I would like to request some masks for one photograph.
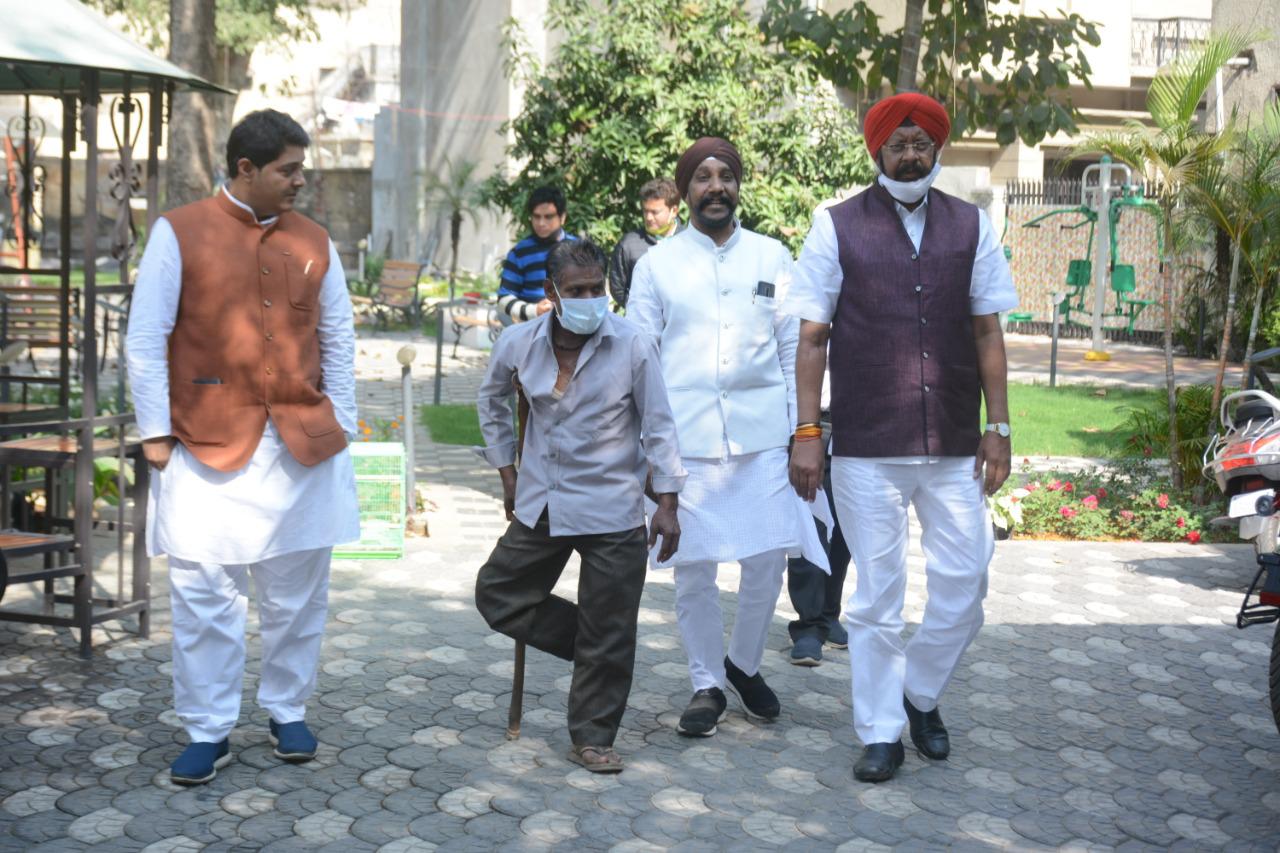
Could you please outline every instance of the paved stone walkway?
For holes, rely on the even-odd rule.
[[[272,758],[263,715],[253,704],[259,649],[252,637],[242,722],[232,738],[235,760],[208,786],[183,790],[168,783],[167,767],[185,740],[171,709],[167,591],[162,564],[156,570],[154,635],[145,642],[111,624],[99,631],[97,657],[81,663],[68,632],[28,626],[0,626],[0,850],[657,850],[787,849],[851,851],[924,848],[1275,849],[1280,845],[1280,741],[1266,703],[1269,628],[1234,629],[1233,617],[1251,570],[1246,547],[1008,542],[997,545],[985,626],[944,698],[943,711],[954,737],[951,761],[928,763],[912,751],[896,780],[876,787],[855,783],[847,652],[833,651],[817,670],[789,666],[785,594],[771,628],[763,671],[784,702],[776,724],[748,723],[736,703],[716,738],[683,740],[673,726],[691,691],[675,623],[670,576],[651,572],[642,607],[635,683],[618,746],[629,766],[616,778],[594,776],[565,760],[568,664],[530,651],[522,739],[504,740],[512,665],[510,641],[489,632],[471,602],[474,575],[500,529],[496,477],[464,449],[432,445],[419,433],[418,465],[435,508],[431,538],[412,540],[404,561],[335,562],[327,642],[309,719],[323,744],[316,762],[287,766]],[[360,390],[364,414],[392,414],[399,394],[396,340],[361,340]],[[473,354],[451,366],[444,399],[466,401],[483,361]],[[924,600],[923,557],[912,550],[906,621],[918,624]],[[722,604],[732,618],[737,570],[725,567]],[[415,366],[419,399],[429,399],[430,373]],[[571,596],[577,571],[572,564],[560,587]]]

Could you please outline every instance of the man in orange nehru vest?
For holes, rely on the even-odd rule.
[[[147,539],[150,554],[168,554],[173,634],[173,674],[176,711],[191,742],[171,768],[172,781],[187,785],[206,783],[231,759],[227,739],[239,716],[244,664],[248,579],[252,575],[258,603],[263,655],[257,704],[269,715],[268,732],[276,756],[288,762],[313,759],[318,743],[304,722],[306,700],[313,691],[326,614],[331,547],[360,536],[354,476],[347,444],[355,430],[354,335],[351,308],[339,258],[324,228],[291,209],[304,184],[303,165],[309,136],[289,115],[266,109],[246,116],[230,133],[226,148],[229,182],[211,198],[172,210],[154,223],[139,270],[129,321],[127,348],[133,398],[145,456],[154,469]]]

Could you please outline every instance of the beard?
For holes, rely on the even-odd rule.
[[[727,195],[706,196],[699,201],[696,214],[701,224],[705,227],[712,230],[718,230],[732,223],[736,212],[736,202]],[[713,216],[707,214],[706,209],[716,202],[723,205],[726,211],[723,215]]]

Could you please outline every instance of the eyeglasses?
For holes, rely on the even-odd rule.
[[[932,142],[917,141],[913,143],[895,143],[882,146],[888,151],[896,156],[900,156],[909,149],[920,155],[927,154],[937,146]]]

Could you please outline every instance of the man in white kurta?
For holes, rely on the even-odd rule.
[[[239,716],[245,654],[245,630],[249,575],[253,577],[259,609],[263,656],[257,703],[268,715],[276,755],[288,761],[313,757],[317,743],[303,722],[306,702],[313,691],[326,614],[331,547],[360,537],[352,460],[345,448],[315,464],[303,465],[290,452],[271,416],[247,463],[236,470],[218,470],[198,460],[171,419],[171,383],[221,386],[220,376],[181,380],[169,360],[171,334],[188,319],[183,310],[184,260],[176,230],[162,217],[153,226],[138,273],[127,337],[129,371],[138,426],[153,472],[147,540],[150,555],[168,554],[173,622],[173,669],[175,708],[192,742],[171,770],[174,781],[190,785],[208,781],[230,758],[226,741]],[[222,205],[261,230],[263,242],[282,216],[301,216],[291,211],[293,196],[301,186],[306,134],[282,114],[273,113],[266,122],[253,113],[228,139],[228,157],[237,174],[220,192]],[[355,433],[354,336],[351,308],[340,259],[329,241],[328,262],[312,312],[320,359],[321,387],[347,439]],[[226,331],[215,326],[198,331],[214,340]],[[297,312],[297,305],[265,306]]]
[[[779,715],[781,705],[759,671],[789,551],[801,551],[825,569],[826,564],[811,515],[790,489],[787,481],[788,443],[794,428],[794,360],[798,323],[777,311],[791,277],[791,256],[781,242],[744,229],[735,218],[742,161],[726,140],[703,138],[686,151],[676,170],[676,182],[691,211],[690,227],[654,247],[636,264],[626,315],[657,340],[687,478],[680,504],[681,548],[674,559],[677,615],[695,693],[677,728],[685,736],[712,736],[727,707],[723,688],[733,689],[750,715],[767,721]],[[718,563],[734,561],[741,563],[736,619],[726,657],[717,576]]]

